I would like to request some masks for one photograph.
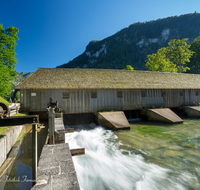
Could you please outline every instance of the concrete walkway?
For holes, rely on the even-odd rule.
[[[36,185],[30,190],[47,190],[45,189],[54,190],[80,190],[80,188],[78,182],[76,173],[72,159],[72,158],[68,143],[64,143],[60,144],[50,145],[45,145],[43,148],[42,153],[40,157],[38,168],[37,182]]]

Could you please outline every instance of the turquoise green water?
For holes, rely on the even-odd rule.
[[[190,181],[191,186],[195,189],[200,189],[200,131],[200,120],[184,120],[183,124],[163,124],[151,122],[135,122],[131,123],[131,131],[122,131],[116,132],[118,139],[121,143],[120,149],[128,150],[133,153],[142,155],[145,158],[146,162],[152,163],[179,173],[184,172],[189,174],[194,179]]]
[[[74,164],[76,169],[78,179],[81,190],[152,190],[200,190],[200,154],[199,150],[200,146],[200,120],[184,120],[184,123],[175,125],[141,121],[131,123],[131,130],[115,131],[107,130],[101,126],[88,130],[83,127],[73,133],[67,133],[65,136],[66,140],[69,144],[70,148],[85,148],[85,155],[73,157]]]

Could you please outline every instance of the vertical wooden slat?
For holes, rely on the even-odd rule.
[[[84,99],[85,99],[84,103],[85,101],[85,113],[89,112],[88,111],[88,99],[87,98],[88,90],[85,90]]]
[[[86,93],[84,89],[83,92],[83,98],[82,96],[83,100],[82,99],[83,102],[83,113],[85,113],[85,93]]]
[[[88,93],[88,109],[89,107],[88,111],[90,114],[91,110],[91,89]]]
[[[166,107],[178,107],[182,105],[189,105],[194,103],[198,104],[200,101],[200,90],[190,89],[168,89],[164,90],[160,89],[151,89],[145,90],[146,94],[146,97],[141,97],[141,90],[128,90],[126,89],[118,91],[122,91],[123,97],[121,98],[117,98],[117,89],[94,89],[97,93],[97,98],[91,98],[91,90],[87,89],[80,89],[75,90],[63,89],[42,89],[44,90],[34,89],[31,90],[27,89],[21,89],[20,91],[21,95],[23,92],[23,97],[21,97],[21,104],[23,104],[25,111],[30,111],[26,109],[31,109],[31,111],[46,111],[46,106],[49,101],[50,97],[54,97],[54,102],[57,100],[59,104],[59,107],[63,107],[68,113],[85,113],[97,111],[104,109],[113,110],[132,110],[144,107],[148,108],[153,106],[160,107],[164,105]],[[70,91],[70,99],[62,99],[62,91]],[[166,95],[165,97],[160,96],[162,91],[164,91]],[[36,96],[31,97],[31,92],[36,92]],[[180,96],[180,91],[183,91],[183,96]],[[196,95],[196,91],[198,91],[199,95]]]
[[[79,113],[80,106],[79,105],[79,93],[77,89],[76,91],[76,108],[75,113]]]
[[[78,90],[78,95],[79,99],[78,97],[79,107],[79,113],[82,113],[82,91]]]
[[[71,105],[71,112],[69,113],[75,113],[75,107],[74,109],[75,105],[75,93],[73,89],[70,97]]]

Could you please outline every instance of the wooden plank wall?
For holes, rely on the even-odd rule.
[[[101,89],[91,89],[93,90],[85,89],[78,90],[60,89],[48,89],[44,90],[30,89],[20,90],[21,94],[21,108],[25,111],[47,111],[47,104],[50,100],[50,97],[53,97],[55,102],[57,99],[59,106],[63,108],[65,113],[91,113],[95,111],[106,110],[132,110],[144,108],[159,107],[178,107],[183,105],[187,105],[196,104],[200,103],[200,90],[191,89],[175,90],[154,90],[150,89],[146,90],[133,90]],[[69,98],[63,100],[63,92],[69,92]],[[91,92],[97,92],[97,98],[91,98]],[[117,98],[117,94],[118,90],[122,92],[122,98]],[[36,93],[36,96],[31,96],[31,93]],[[161,96],[164,91],[165,96]]]
[[[47,103],[49,103],[50,99],[50,97],[53,97],[55,102],[57,100],[60,106],[62,107],[62,89],[57,90],[51,89],[42,90],[34,89],[22,89],[24,90],[20,90],[21,97],[20,101],[20,105],[23,110],[26,111],[47,111]],[[36,93],[36,96],[31,96],[31,93]]]

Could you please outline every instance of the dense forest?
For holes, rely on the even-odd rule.
[[[141,23],[140,22],[132,24],[127,28],[125,28],[113,35],[100,41],[91,41],[87,46],[85,52],[69,62],[57,67],[64,68],[94,68],[117,69],[123,69],[127,65],[131,65],[136,70],[146,70],[145,65],[145,61],[148,54],[155,53],[158,49],[162,47],[166,47],[168,43],[171,39],[178,39],[189,38],[188,43],[192,43],[192,41],[200,35],[200,13],[192,13],[194,14],[189,14],[150,21],[149,22]]]

